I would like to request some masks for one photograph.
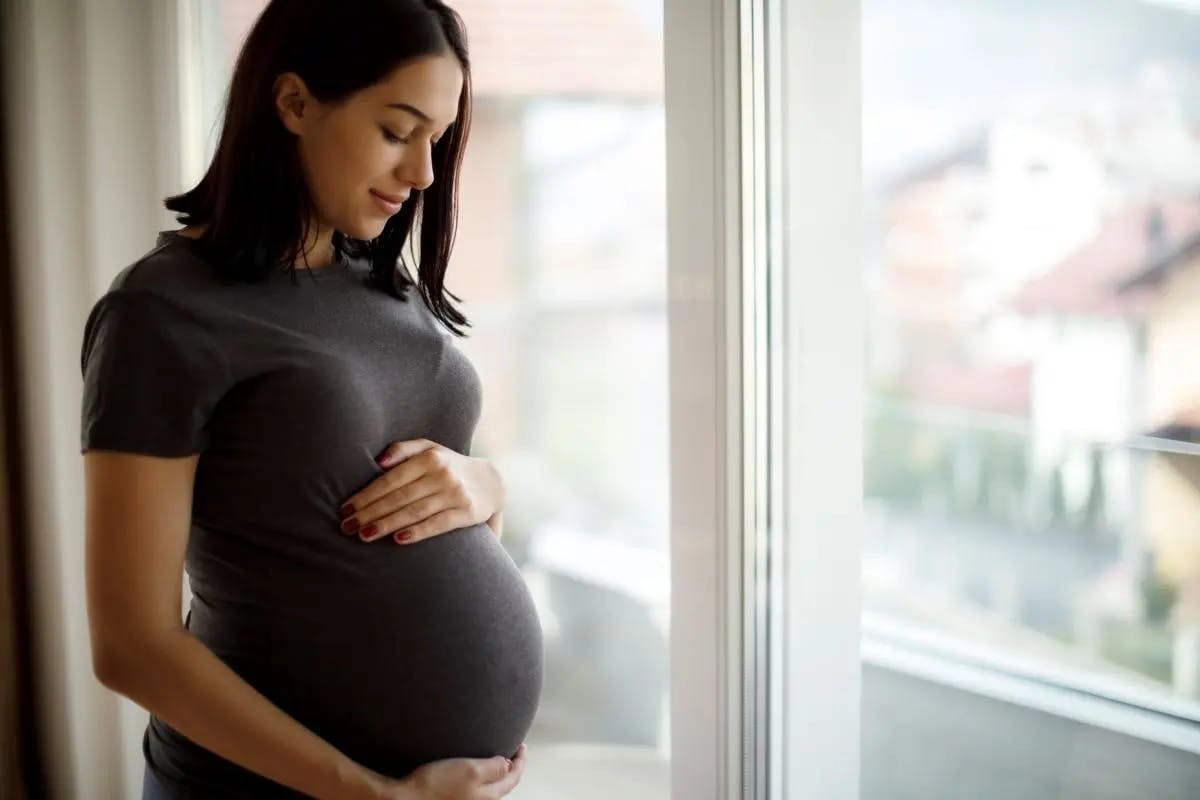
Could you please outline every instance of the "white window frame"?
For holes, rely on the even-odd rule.
[[[668,251],[667,281],[670,426],[670,549],[671,571],[670,685],[671,797],[701,800],[740,797],[741,750],[741,580],[736,543],[741,524],[729,522],[741,505],[741,462],[731,454],[741,452],[740,396],[731,397],[727,387],[738,385],[740,336],[737,303],[729,299],[725,289],[741,252],[739,180],[740,163],[737,86],[728,76],[737,74],[736,4],[728,0],[664,0],[664,44]]]
[[[865,381],[862,232],[860,0],[763,0],[767,8],[769,76],[776,79],[767,107],[775,113],[768,133],[772,155],[770,206],[772,318],[778,320],[772,366],[778,385],[772,399],[775,449],[771,496],[780,525],[771,535],[781,540],[780,641],[771,643],[781,651],[781,675],[771,707],[781,715],[782,740],[770,747],[782,783],[772,782],[772,798],[857,798],[860,792],[861,602],[861,544],[863,524],[863,432]]]
[[[671,558],[672,568],[671,687],[672,796],[676,798],[856,798],[859,790],[859,741],[861,469],[863,401],[861,287],[859,1],[831,3],[760,0],[665,0],[665,36],[668,233],[668,306],[671,424]],[[797,77],[784,85],[767,85],[766,75]],[[763,112],[782,109],[783,120]]]

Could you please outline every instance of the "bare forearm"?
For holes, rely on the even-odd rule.
[[[114,674],[105,677],[105,684],[149,710],[196,743],[229,760],[315,798],[372,798],[380,791],[380,782],[370,771],[356,763],[278,708],[239,676],[187,630],[182,629],[160,637],[135,658],[125,660],[138,666],[114,670]]]

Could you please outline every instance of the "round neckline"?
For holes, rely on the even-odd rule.
[[[294,269],[297,282],[306,280],[316,283],[333,280],[340,276],[354,273],[352,266],[352,259],[340,251],[335,250],[335,259],[327,266],[314,268],[302,265],[295,266],[291,269],[282,266],[269,271],[268,280],[289,279]],[[189,251],[198,256],[202,255],[194,246],[197,240],[192,237],[185,236],[177,230],[159,231],[159,245],[172,241],[178,242],[187,247]]]

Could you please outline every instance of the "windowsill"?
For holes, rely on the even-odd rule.
[[[866,613],[863,622],[862,662],[1008,703],[1051,714],[1176,749],[1200,755],[1200,716],[1187,704],[1116,687],[1103,680],[1064,669],[1052,668],[946,638]]]
[[[574,800],[607,800],[612,797],[628,800],[659,800],[670,797],[671,765],[655,748],[595,743],[553,743],[536,741],[529,744],[529,759],[520,783],[510,796],[515,800],[557,800],[568,795]]]

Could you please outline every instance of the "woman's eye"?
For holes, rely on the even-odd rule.
[[[409,140],[404,138],[398,137],[386,128],[381,128],[385,139],[392,143],[403,143],[407,144]]]

